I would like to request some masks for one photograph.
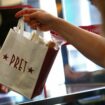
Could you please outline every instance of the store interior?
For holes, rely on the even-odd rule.
[[[39,95],[34,97],[33,99],[29,99],[24,96],[23,95],[4,86],[7,90],[5,93],[1,88],[0,91],[0,105],[53,105],[100,105],[105,104],[105,89],[104,85],[105,79],[104,75],[105,73],[104,68],[103,68],[98,65],[94,63],[84,56],[73,46],[68,43],[63,39],[57,39],[57,40],[59,44],[59,50],[53,64],[45,82],[44,87],[42,91]],[[16,20],[14,16],[16,12],[24,8],[30,7],[30,6],[34,8],[40,8],[50,13],[55,16],[62,18],[71,23],[77,26],[82,28],[93,32],[100,33],[100,23],[101,25],[100,15],[97,9],[87,0],[0,0],[0,28],[1,26],[0,44],[1,48],[3,44],[9,30],[11,28],[17,25],[18,21],[19,20]],[[86,75],[86,77],[80,78],[78,76],[77,80],[73,80],[71,75],[70,79],[68,75],[71,72],[78,73],[76,72],[82,73],[87,72],[91,73],[92,77],[91,78]],[[43,32],[43,37],[48,40],[52,38],[52,34],[48,31],[49,32]],[[30,32],[33,30],[26,24],[25,23],[25,27],[28,32]],[[66,70],[66,66],[64,65],[68,65],[71,67],[69,72]],[[19,8],[11,9],[12,6],[16,7],[18,6],[22,6]],[[62,46],[61,47],[62,43],[67,43]],[[4,84],[0,84],[1,87]]]

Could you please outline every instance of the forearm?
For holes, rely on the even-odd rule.
[[[70,24],[62,19],[58,19],[60,18],[56,19],[56,22],[53,23],[54,25],[53,29],[57,32],[65,39],[69,42],[81,52],[87,57],[96,63],[104,67],[105,67],[105,61],[104,63],[105,57],[105,38],[102,37],[93,33],[89,32],[85,30],[81,29],[80,28]]]

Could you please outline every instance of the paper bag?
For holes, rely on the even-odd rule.
[[[58,51],[58,50],[55,49],[47,46],[45,44],[32,41],[23,36],[24,32],[22,27],[21,25],[20,30],[17,29],[19,28],[11,29],[10,30],[4,43],[1,49],[0,54],[0,83],[1,83],[19,93],[29,98],[33,98],[34,96],[39,95],[42,91],[46,80],[51,67]],[[21,22],[20,22],[21,24],[23,23]]]

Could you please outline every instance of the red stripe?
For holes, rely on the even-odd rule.
[[[32,7],[31,5],[17,5],[15,6],[0,6],[0,9],[10,9],[23,8],[27,8],[25,7],[29,8],[33,8]]]
[[[48,50],[43,63],[39,76],[34,90],[31,98],[32,98],[40,94],[42,91],[45,85],[46,80],[51,69],[53,63],[57,54],[58,50],[56,50],[52,48],[48,48]]]

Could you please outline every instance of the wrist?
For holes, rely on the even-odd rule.
[[[62,25],[62,19],[57,17],[54,17],[53,22],[52,20],[52,25],[51,29],[57,32],[58,32],[60,28]]]

